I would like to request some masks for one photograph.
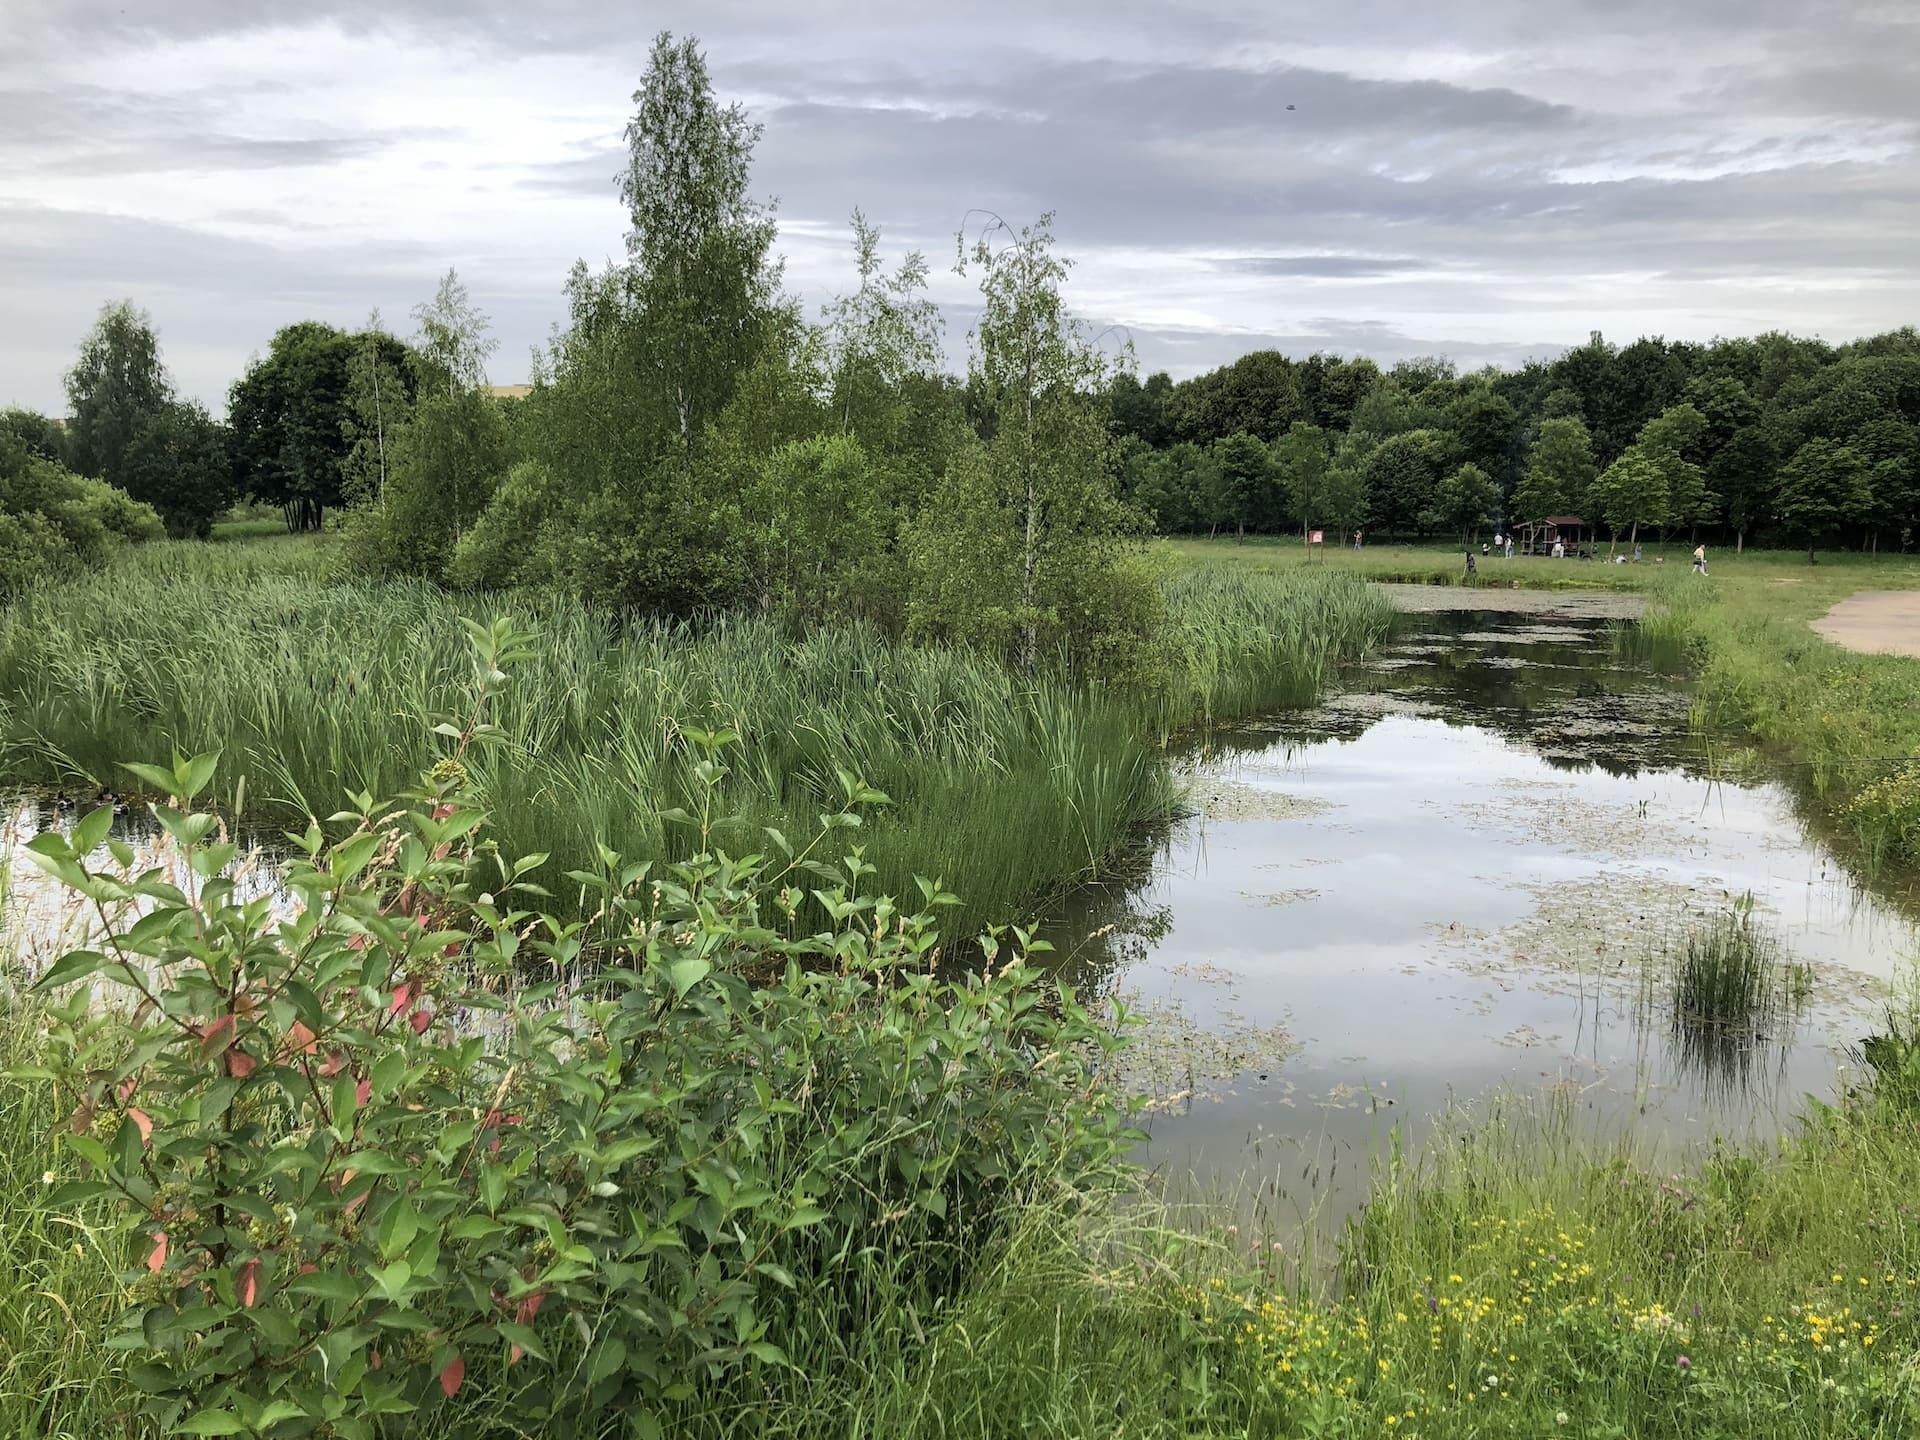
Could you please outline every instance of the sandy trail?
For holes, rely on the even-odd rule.
[[[1822,618],[1811,623],[1814,631],[1843,647],[1862,653],[1889,654],[1920,658],[1920,590],[1860,592],[1838,603]]]

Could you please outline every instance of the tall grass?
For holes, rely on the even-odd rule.
[[[1165,583],[1176,678],[1162,697],[1154,719],[1165,729],[1231,718],[1270,708],[1308,703],[1315,697],[1339,661],[1377,645],[1392,621],[1392,605],[1383,595],[1338,572],[1301,570],[1278,575],[1214,565],[1179,570]]]
[[[51,1135],[64,1119],[51,1084],[15,1074],[21,1068],[45,1063],[35,1004],[19,995],[10,976],[0,971],[0,1001],[9,1021],[0,1028],[0,1263],[7,1281],[0,1289],[0,1440],[86,1440],[121,1433],[115,1419],[122,1392],[113,1378],[117,1358],[101,1344],[123,1310],[126,1292],[121,1279],[128,1257],[104,1252],[86,1219],[52,1212],[41,1201],[51,1191],[46,1178],[74,1179],[71,1159],[56,1151]]]
[[[432,721],[462,706],[471,666],[459,617],[511,612],[536,634],[535,652],[495,714],[505,742],[477,761],[476,777],[509,854],[548,853],[547,877],[594,865],[601,844],[634,859],[685,856],[697,838],[669,817],[696,794],[688,729],[734,729],[744,739],[721,793],[728,821],[718,840],[738,852],[765,845],[764,827],[805,835],[821,812],[842,809],[842,770],[891,796],[864,833],[883,890],[910,895],[915,875],[944,879],[965,901],[964,923],[1010,918],[1041,889],[1097,870],[1120,843],[1176,798],[1161,742],[1173,724],[1311,696],[1335,657],[1364,649],[1386,628],[1386,606],[1352,579],[1188,576],[1172,582],[1173,683],[1151,694],[1020,674],[961,650],[903,646],[870,629],[832,626],[797,637],[762,619],[624,627],[566,598],[453,596],[420,582],[325,579],[308,567],[317,548],[299,541],[161,548],[85,581],[33,591],[0,615],[0,768],[17,778],[86,787],[125,785],[121,761],[219,749],[218,798],[276,824],[334,812],[351,790],[393,795],[433,761]]]

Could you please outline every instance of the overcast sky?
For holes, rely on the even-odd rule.
[[[0,0],[0,400],[61,412],[60,374],[102,301],[128,295],[151,311],[180,388],[221,410],[227,385],[279,325],[310,316],[352,326],[377,305],[397,329],[452,264],[496,323],[495,381],[515,381],[557,317],[567,266],[621,253],[621,132],[653,32],[666,27],[702,38],[719,88],[764,123],[756,185],[777,202],[789,285],[813,308],[849,281],[846,216],[856,204],[883,227],[889,250],[920,246],[935,260],[936,297],[955,309],[948,350],[963,354],[965,284],[949,273],[954,232],[971,206],[1022,219],[1055,209],[1080,313],[1131,333],[1143,368],[1189,374],[1260,346],[1511,362],[1604,332],[1698,338],[1778,328],[1842,339],[1920,320],[1920,4],[1913,0],[1476,0],[1472,5],[1270,0],[966,0],[739,0],[614,6],[582,0]]]

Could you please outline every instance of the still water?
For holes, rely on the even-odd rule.
[[[1809,1093],[1832,1094],[1916,945],[1910,919],[1859,887],[1798,821],[1789,792],[1743,749],[1707,741],[1690,730],[1683,687],[1619,656],[1607,622],[1577,616],[1467,612],[1403,615],[1389,644],[1322,704],[1216,736],[1193,774],[1195,813],[1141,857],[1131,883],[1076,897],[1048,927],[1066,968],[1083,985],[1124,1000],[1144,1017],[1135,1084],[1152,1097],[1145,1158],[1174,1180],[1300,1210],[1343,1211],[1363,1197],[1368,1163],[1393,1133],[1415,1144],[1437,1116],[1505,1094],[1558,1094],[1580,1124],[1673,1152],[1713,1137],[1777,1132]],[[1780,943],[1792,1001],[1754,1036],[1703,1035],[1673,1021],[1671,954],[1687,933],[1751,894],[1755,916]]]

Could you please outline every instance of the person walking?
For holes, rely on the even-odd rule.
[[[1361,550],[1363,541],[1363,533],[1360,529],[1354,532],[1354,547],[1356,551]]]
[[[1703,542],[1694,549],[1692,556],[1692,570],[1703,575],[1708,575],[1705,546]]]
[[[1472,550],[1468,548],[1465,552],[1465,574],[1469,577],[1475,576],[1477,572],[1476,565],[1476,559]]]
[[[1513,556],[1514,550],[1514,541],[1510,534],[1506,537],[1505,548],[1505,558],[1510,561]]]

